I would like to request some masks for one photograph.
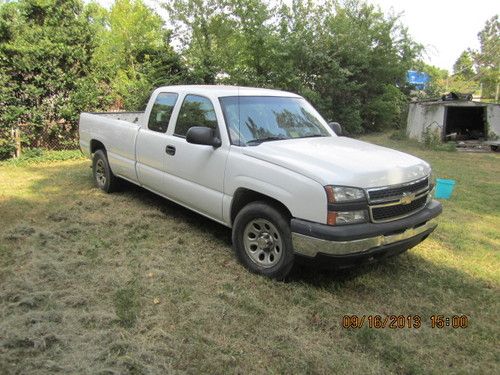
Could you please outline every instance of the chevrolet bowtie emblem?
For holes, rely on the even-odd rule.
[[[410,204],[415,198],[415,193],[407,193],[405,192],[400,200],[400,204],[405,205]]]

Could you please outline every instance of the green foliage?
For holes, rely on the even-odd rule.
[[[449,74],[446,69],[442,69],[419,60],[414,63],[413,68],[418,71],[424,72],[428,74],[430,78],[429,82],[426,86],[426,88],[423,93],[423,95],[431,98],[438,98],[447,91],[447,82],[449,78]]]
[[[434,129],[435,128],[428,127],[423,131],[422,136],[422,143],[426,148],[431,149],[435,149],[441,142],[440,134],[438,130]]]
[[[430,75],[430,81],[423,93],[423,96],[430,98],[438,98],[444,94],[449,92],[462,93],[474,93],[478,91],[479,87],[478,82],[470,77],[471,72],[468,68],[472,69],[468,64],[466,51],[464,52],[454,65],[454,75],[449,75],[448,71],[425,63],[421,61],[415,63],[414,68],[420,71],[425,72]]]
[[[401,128],[391,133],[391,135],[389,137],[391,140],[400,141],[408,140],[408,136],[406,132],[406,129]]]
[[[23,143],[28,146],[37,146],[44,135],[50,140],[56,140],[61,137],[69,140],[75,139],[76,121],[80,112],[94,105],[99,106],[98,91],[87,82],[92,67],[91,62],[92,52],[95,47],[93,37],[96,27],[88,20],[92,16],[90,9],[85,8],[80,0],[23,0],[0,6],[0,101],[0,125],[4,136],[12,128],[22,128]],[[5,155],[5,149],[1,149],[0,153]]]
[[[113,109],[137,110],[144,108],[151,91],[160,85],[199,83],[222,83],[283,89],[299,93],[312,102],[325,118],[341,122],[345,129],[352,134],[404,126],[406,101],[405,74],[421,51],[421,47],[412,40],[398,18],[360,0],[315,2],[297,0],[272,6],[266,0],[173,0],[164,5],[175,32],[166,28],[163,19],[140,0],[116,0],[108,11],[95,3],[84,4],[82,0],[21,0],[0,5],[0,159],[9,155],[14,150],[10,134],[11,128],[20,128],[24,147],[41,147],[51,143],[75,147],[79,112]]]
[[[116,291],[114,297],[114,301],[115,311],[121,325],[125,327],[132,327],[135,323],[139,315],[140,310],[139,295],[136,281],[129,284],[131,285],[120,288]]]
[[[0,124],[0,160],[5,159],[9,157],[14,153],[15,149],[14,141],[9,130],[10,129],[2,129]]]
[[[43,150],[39,148],[30,148],[23,151],[23,157],[26,159],[31,159],[38,158],[42,157],[43,153]]]
[[[456,142],[450,142],[442,143],[440,133],[437,128],[431,128],[429,127],[424,130],[422,134],[422,145],[424,149],[436,151],[449,151],[451,152],[456,151]]]
[[[498,86],[500,82],[500,22],[497,14],[487,21],[483,29],[478,35],[480,46],[480,50],[474,52],[474,58],[478,73],[480,82],[482,83],[482,98],[496,98],[498,101]]]
[[[104,20],[105,27],[101,28],[98,37],[99,43],[94,55],[94,62],[105,80],[109,85],[115,107],[136,110],[144,107],[151,92],[155,87],[184,81],[186,74],[179,57],[173,50],[169,43],[169,32],[165,30],[163,20],[140,0],[116,0]]]
[[[406,124],[405,110],[407,106],[407,98],[398,88],[392,85],[386,85],[382,94],[374,97],[372,101],[368,105],[367,111],[376,127],[376,130],[387,129],[396,127],[401,127]]]
[[[464,51],[459,57],[455,63],[453,67],[453,74],[462,76],[465,79],[470,80],[474,78],[475,74],[473,66],[473,60],[470,51]]]
[[[2,164],[9,165],[22,166],[31,164],[35,164],[45,162],[50,162],[71,160],[75,160],[84,158],[84,156],[80,150],[73,150],[51,151],[46,150],[37,148],[29,148],[24,150],[22,154],[19,158],[11,159],[4,161],[0,162]]]
[[[468,49],[461,54],[455,63],[453,69],[454,73],[446,82],[446,91],[451,91],[465,93],[481,93],[481,100],[488,102],[493,102],[498,99],[498,90],[500,78],[500,24],[497,14],[485,23],[483,30],[478,35],[480,46],[480,50],[474,50]]]
[[[293,1],[291,5],[281,4],[276,7],[271,7],[261,0],[176,0],[165,6],[170,13],[180,35],[179,42],[184,45],[183,53],[194,76],[204,83],[220,82],[234,84],[276,88],[298,92],[310,100],[327,119],[340,121],[350,133],[359,133],[370,130],[379,130],[396,124],[401,121],[402,107],[407,104],[400,88],[404,85],[406,71],[422,48],[410,39],[406,30],[393,15],[385,15],[377,8],[359,1],[350,1],[343,3],[328,1],[322,5],[316,5],[311,1]]]
[[[478,92],[480,87],[474,67],[474,63],[471,50],[465,50],[458,58],[453,67],[453,75],[447,80],[448,91],[459,93],[468,93],[472,94]]]

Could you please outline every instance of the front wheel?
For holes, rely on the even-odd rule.
[[[265,202],[253,202],[244,207],[238,214],[235,219],[232,233],[233,245],[238,260],[248,269],[252,272],[273,278],[281,280],[285,278],[292,268],[294,262],[294,258],[290,227],[288,218],[271,205]]]

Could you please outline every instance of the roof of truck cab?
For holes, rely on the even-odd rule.
[[[299,95],[289,92],[284,91],[260,88],[236,86],[220,85],[179,85],[175,86],[166,86],[160,87],[155,91],[172,91],[178,93],[185,93],[205,95],[215,95],[220,97],[231,96],[270,96],[293,97],[300,97]]]

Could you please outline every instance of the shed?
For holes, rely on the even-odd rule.
[[[450,139],[463,140],[483,140],[500,137],[500,104],[469,101],[454,100],[452,101],[440,101],[418,102],[410,103],[409,107],[407,123],[407,133],[409,137],[413,139],[422,140],[423,134],[427,131],[436,133],[441,139],[444,142]]]

